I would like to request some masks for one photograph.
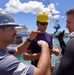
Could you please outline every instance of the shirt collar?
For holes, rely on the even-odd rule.
[[[74,38],[74,32],[73,32],[69,34],[69,36],[70,38]]]

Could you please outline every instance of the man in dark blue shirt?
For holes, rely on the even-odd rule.
[[[36,23],[37,27],[37,31],[40,31],[42,33],[39,33],[36,37],[31,43],[26,51],[27,52],[24,52],[23,56],[25,61],[26,60],[31,60],[31,64],[34,64],[32,65],[37,66],[38,60],[40,56],[41,50],[42,49],[38,46],[37,41],[42,40],[46,41],[48,43],[49,47],[51,50],[48,50],[52,52],[51,54],[53,54],[58,55],[59,53],[59,49],[55,49],[54,51],[53,46],[53,42],[52,44],[53,40],[51,39],[53,39],[51,34],[46,32],[46,30],[48,25],[49,19],[48,15],[44,12],[40,12],[37,14]]]

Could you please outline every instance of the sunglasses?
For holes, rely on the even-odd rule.
[[[46,25],[47,27],[48,23],[49,22],[40,22],[38,23],[42,26],[45,26]]]

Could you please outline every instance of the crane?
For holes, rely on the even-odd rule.
[[[54,22],[54,26],[52,27],[57,31],[54,31],[54,34],[59,31],[57,30],[61,28],[60,24],[58,24],[58,19],[54,18],[54,16],[52,12],[52,11],[49,0],[47,0],[48,6],[49,4],[51,14]]]

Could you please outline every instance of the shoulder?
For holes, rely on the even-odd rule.
[[[68,55],[70,57],[74,57],[74,38],[73,38],[69,40],[66,46],[65,55]]]
[[[72,38],[68,41],[67,45],[73,46],[74,42],[74,38]]]
[[[52,34],[46,32],[45,34],[51,38],[53,37]]]
[[[45,34],[47,34],[51,36],[53,35],[51,33],[45,32]]]
[[[15,48],[8,48],[5,50],[7,50],[9,54],[13,54],[17,51],[16,50]]]

